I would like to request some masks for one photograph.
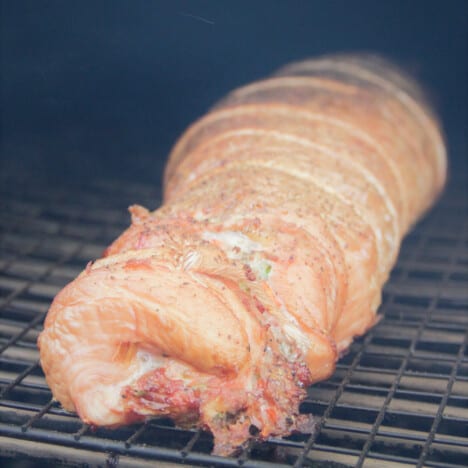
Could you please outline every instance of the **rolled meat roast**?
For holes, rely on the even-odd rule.
[[[233,91],[185,132],[173,149],[165,173],[164,205],[152,213],[140,206],[131,206],[132,224],[109,248],[58,294],[52,304],[39,339],[41,363],[53,394],[66,410],[74,411],[91,425],[113,427],[157,416],[169,416],[180,426],[200,426],[214,433],[216,454],[229,454],[254,435],[262,439],[303,429],[308,423],[298,408],[308,385],[331,376],[340,353],[376,322],[382,288],[397,257],[402,238],[414,222],[430,207],[446,182],[446,154],[439,127],[418,86],[394,66],[375,56],[338,55],[290,64],[271,77]]]

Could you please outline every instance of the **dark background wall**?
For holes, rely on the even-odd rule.
[[[465,157],[464,130],[468,128],[467,111],[468,0],[298,1],[153,1],[149,0],[123,1],[41,1],[1,0],[1,127],[0,172],[16,175],[29,174],[53,182],[65,177],[84,178],[98,176],[126,177],[148,181],[158,181],[160,169],[172,144],[185,127],[230,89],[263,76],[286,62],[309,56],[337,51],[366,50],[384,53],[416,72],[430,90],[442,116],[455,159]]]

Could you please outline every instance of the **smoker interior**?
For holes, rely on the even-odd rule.
[[[117,180],[101,180],[52,186],[29,180],[10,182],[1,180],[0,217],[2,227],[0,266],[0,451],[3,462],[28,459],[45,465],[170,466],[176,465],[261,467],[284,466],[465,466],[468,459],[468,363],[466,349],[468,294],[467,178],[465,171],[454,171],[446,191],[438,204],[404,241],[398,262],[385,289],[381,309],[382,319],[367,335],[355,341],[346,355],[340,360],[333,377],[310,388],[301,410],[316,416],[315,434],[299,434],[252,444],[234,458],[212,457],[212,437],[203,431],[178,429],[168,420],[157,419],[116,430],[94,429],[81,422],[76,415],[66,412],[52,398],[39,363],[36,342],[45,314],[54,295],[81,271],[89,260],[100,256],[107,244],[122,232],[130,220],[125,207],[136,202],[154,209],[158,204],[160,187]]]

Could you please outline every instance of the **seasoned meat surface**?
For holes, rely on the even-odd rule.
[[[270,78],[235,90],[185,132],[173,149],[165,173],[165,203],[153,213],[138,205],[131,207],[132,225],[93,263],[59,293],[52,304],[39,339],[42,366],[55,398],[69,411],[75,411],[88,424],[113,427],[157,416],[169,416],[182,426],[200,426],[213,432],[216,454],[229,454],[253,436],[265,438],[311,428],[310,420],[298,411],[307,386],[330,376],[341,353],[376,322],[382,288],[397,257],[402,237],[439,195],[446,177],[446,154],[438,126],[417,85],[394,66],[376,57],[339,55],[291,64]]]

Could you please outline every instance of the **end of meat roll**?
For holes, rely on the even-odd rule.
[[[305,395],[305,386],[332,373],[336,352],[332,339],[325,333],[312,328],[307,332],[281,304],[281,313],[276,312],[280,300],[269,285],[268,277],[273,278],[282,267],[280,258],[274,258],[268,237],[254,240],[239,232],[206,230],[206,224],[179,220],[163,223],[140,207],[135,207],[133,226],[108,249],[106,257],[91,264],[54,299],[38,342],[44,371],[55,398],[69,411],[76,411],[84,422],[97,426],[115,427],[157,416],[169,416],[182,426],[199,426],[210,430],[215,436],[215,453],[227,455],[254,435],[259,438],[289,433],[307,426],[308,417],[299,415],[299,405]],[[294,261],[288,260],[287,269],[294,268]]]

